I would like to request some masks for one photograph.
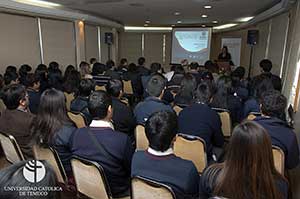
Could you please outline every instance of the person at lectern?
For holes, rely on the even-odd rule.
[[[219,55],[218,57],[218,61],[230,62],[231,60],[231,55],[228,51],[228,47],[227,46],[223,46],[222,51]]]

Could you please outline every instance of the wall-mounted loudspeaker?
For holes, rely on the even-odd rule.
[[[105,33],[105,43],[109,45],[112,45],[113,43],[113,33],[109,32]]]
[[[258,42],[259,35],[259,31],[257,30],[248,30],[247,40],[247,44],[252,45],[256,45]]]

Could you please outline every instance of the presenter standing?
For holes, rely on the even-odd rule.
[[[228,50],[227,46],[223,46],[222,51],[219,55],[218,57],[218,61],[230,62],[231,60],[231,55],[228,51]]]

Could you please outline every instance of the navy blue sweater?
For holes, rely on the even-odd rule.
[[[146,151],[139,151],[134,154],[132,164],[132,177],[137,176],[141,176],[149,179],[154,180],[167,185],[171,187],[175,194],[177,199],[190,198],[196,198],[199,193],[199,182],[200,178],[196,168],[192,162],[187,160],[182,159],[174,155],[160,156],[156,156],[151,154]]]
[[[109,158],[102,154],[94,143],[89,136],[88,132],[88,128],[81,128],[74,133],[72,147],[72,152],[73,154],[99,163],[103,168],[109,183],[110,187],[113,197],[121,197],[126,196],[126,192],[128,192],[130,185],[131,162],[134,151],[131,142],[129,138],[126,134],[112,130],[111,128],[90,128],[90,130],[95,136],[98,142],[102,144],[111,155]]]

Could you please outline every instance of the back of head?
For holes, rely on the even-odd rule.
[[[68,65],[65,71],[64,76],[65,79],[69,77],[68,76],[71,72],[72,71],[76,70],[74,66],[72,65]]]
[[[161,111],[152,114],[147,121],[145,125],[145,130],[147,138],[149,142],[149,146],[154,150],[163,152],[169,149],[171,146],[172,141],[176,135],[178,128],[177,117],[175,113],[166,111]]]
[[[184,74],[185,72],[185,71],[182,65],[176,65],[175,69],[174,70],[174,74]]]
[[[19,107],[20,103],[20,101],[25,100],[26,100],[26,90],[24,86],[19,84],[15,84],[11,85],[7,86],[9,87],[4,88],[4,95],[3,100],[5,105],[7,109],[12,110],[16,109]]]
[[[285,120],[285,118],[283,118],[287,105],[287,101],[286,97],[276,90],[268,90],[262,94],[260,98],[261,106],[261,110],[263,114],[268,116],[275,117]]]
[[[96,76],[97,75],[101,74],[105,72],[106,67],[105,65],[98,62],[97,62],[95,63],[94,64],[92,70],[92,75]]]
[[[109,81],[106,86],[106,90],[109,95],[113,97],[119,97],[123,90],[123,82],[119,80],[115,79],[113,79]]]
[[[151,74],[159,72],[161,69],[161,64],[159,63],[152,63],[150,67]]]
[[[272,68],[272,62],[270,60],[266,59],[262,60],[259,64],[263,71],[266,72],[270,72]]]
[[[254,82],[253,89],[253,93],[254,91],[253,95],[257,98],[259,99],[262,95],[265,92],[270,90],[274,90],[274,87],[271,79],[263,76],[259,76],[262,78],[257,79],[257,82]]]
[[[5,73],[3,79],[4,77],[4,84],[7,85],[11,84],[12,83],[16,83],[18,82],[18,78],[19,78],[18,74],[14,72],[7,72]]]
[[[90,64],[92,64],[92,65],[97,62],[97,59],[95,58],[91,58],[90,60]]]
[[[256,123],[251,121],[247,121],[237,126],[233,131],[229,145],[227,149],[226,158],[223,169],[218,179],[218,182],[215,189],[214,194],[234,199],[247,198],[280,198],[275,182],[275,178],[280,176],[275,169],[273,159],[271,140],[265,129]]]
[[[5,72],[6,73],[17,73],[17,68],[14,66],[7,66]]]
[[[148,82],[146,90],[147,92],[150,96],[159,97],[162,93],[166,86],[167,81],[164,76],[163,76],[160,74],[156,74],[152,76],[151,77]]]
[[[38,190],[36,191],[31,191],[38,187],[42,189],[45,187],[58,187],[58,183],[55,172],[51,166],[48,162],[44,160],[40,160],[35,163],[39,166],[42,166],[39,164],[42,164],[45,171],[45,176],[39,181],[33,183],[27,180],[24,176],[24,172],[29,170],[31,165],[35,164],[34,160],[29,161],[21,161],[3,169],[0,172],[0,194],[1,198],[10,199],[22,198],[20,195],[20,190],[8,191],[3,187],[11,188],[10,187],[16,188],[19,187],[29,187],[29,189],[22,191],[27,195],[23,198],[28,198],[26,196],[29,196],[30,192],[33,194],[33,192],[42,192]],[[42,194],[39,196],[37,195],[31,198],[40,199],[48,199],[59,198],[60,193],[57,191],[44,191],[48,194]]]
[[[190,63],[190,69],[193,70],[197,70],[199,68],[199,64],[197,62],[194,62]]]
[[[197,84],[196,80],[194,76],[190,74],[185,74],[181,82],[180,89],[179,93],[182,95],[188,96],[192,96],[197,86]]]
[[[83,79],[80,81],[79,88],[79,95],[83,97],[86,97],[90,95],[93,90],[94,92],[95,88],[95,84],[93,80],[91,79]]]
[[[32,69],[32,67],[26,64],[24,64],[20,66],[19,73],[20,76],[26,76],[28,72],[30,72]]]
[[[194,93],[194,98],[195,102],[208,104],[212,97],[212,90],[211,85],[207,82],[204,82],[200,83]]]
[[[26,86],[29,87],[34,87],[34,85],[39,83],[40,81],[40,75],[32,73],[28,73],[30,74],[27,74],[26,79]]]
[[[59,68],[59,64],[57,62],[53,61],[54,62],[50,62],[48,68],[48,70],[49,72],[53,70],[58,70]]]
[[[43,64],[39,64],[36,69],[35,72],[37,74],[46,74],[48,69],[47,70],[47,66]]]
[[[128,71],[131,72],[136,72],[137,70],[137,68],[136,64],[132,63],[131,62],[128,66]]]
[[[113,68],[115,65],[114,61],[112,60],[108,60],[106,63],[106,67],[109,69]]]
[[[127,65],[128,62],[126,58],[122,58],[120,61],[120,63],[122,66]]]
[[[146,60],[145,59],[144,57],[140,57],[138,60],[138,65],[143,66],[144,65]]]
[[[102,91],[96,91],[92,93],[89,98],[88,107],[90,113],[93,118],[94,119],[101,120],[106,118],[107,116],[109,107],[112,105],[112,100],[111,98],[106,92]]]
[[[241,66],[238,67],[233,71],[231,75],[235,77],[238,77],[239,79],[243,79],[246,71],[245,72],[245,68]]]

